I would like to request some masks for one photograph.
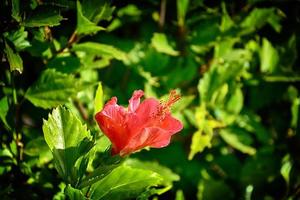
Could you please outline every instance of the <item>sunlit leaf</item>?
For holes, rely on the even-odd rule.
[[[17,51],[23,50],[24,49],[30,46],[31,46],[28,40],[27,41],[28,33],[29,32],[25,31],[24,27],[21,27],[20,29],[11,33],[7,33],[6,36],[7,39],[11,41],[14,45]]]
[[[64,180],[73,185],[78,183],[78,182],[82,177],[85,172],[89,159],[88,154],[89,150],[93,147],[93,142],[89,139],[91,139],[90,132],[88,131],[86,126],[82,124],[78,118],[72,113],[64,107],[59,107],[55,109],[49,114],[48,119],[43,121],[43,127],[44,137],[46,142],[51,150],[52,151],[57,171]]]
[[[72,50],[75,51],[80,51],[96,55],[103,56],[109,56],[119,60],[126,60],[126,54],[122,51],[110,45],[102,44],[94,42],[87,42],[83,43],[80,43],[73,46]]]
[[[103,97],[103,93],[102,86],[101,82],[99,82],[96,92],[94,103],[94,114],[95,114],[101,110],[103,106],[104,101]]]
[[[173,48],[169,43],[167,38],[165,34],[159,33],[154,33],[154,34],[151,40],[151,45],[159,52],[174,56],[180,55],[179,54],[179,52],[173,49]]]
[[[77,147],[81,143],[84,138],[89,138],[90,134],[86,126],[82,124],[78,118],[72,113],[64,107],[59,107],[54,109],[50,115],[49,114],[48,121],[44,120],[43,127],[44,136],[47,143],[51,150],[58,149],[65,149],[71,147]]]
[[[88,18],[83,15],[82,10],[81,4],[79,0],[77,0],[77,24],[76,31],[78,34],[82,34],[86,35],[90,34],[94,34],[99,31],[101,30],[105,30],[105,28],[98,26],[93,22],[88,19]]]
[[[164,166],[163,166],[156,162],[142,161],[135,159],[127,159],[125,162],[125,164],[134,168],[149,170],[150,170],[159,174],[160,174],[163,179],[164,179],[163,182],[168,185],[175,181],[179,181],[180,179],[179,175],[178,175],[173,172],[168,168]]]
[[[290,183],[290,173],[293,165],[291,161],[290,160],[289,156],[285,156],[283,159],[283,163],[281,167],[280,172],[283,177],[285,180],[288,186]]]
[[[161,183],[162,179],[157,173],[148,170],[136,169],[124,166],[122,166],[117,168],[104,178],[92,186],[90,198],[95,199],[101,200],[103,199],[107,200],[130,199],[138,196],[148,188],[157,186]]]
[[[190,161],[194,157],[196,153],[200,153],[206,148],[210,148],[212,144],[211,145],[211,141],[213,137],[213,129],[218,128],[223,126],[224,125],[220,122],[213,119],[207,119],[206,115],[207,115],[206,111],[204,106],[202,106],[196,109],[196,111],[195,116],[198,129],[193,135],[192,140],[191,146],[190,147],[191,149],[188,158]]]
[[[182,190],[178,190],[177,189],[176,194],[175,200],[185,200],[184,194]]]
[[[190,0],[177,0],[177,16],[178,24],[179,26],[183,26],[185,22],[185,17],[188,9],[189,1]]]
[[[207,147],[208,148],[212,147],[211,146],[212,135],[207,134],[202,131],[198,131],[193,134],[191,149],[189,156],[189,160],[190,160],[194,157],[196,153],[201,152]]]
[[[243,143],[238,136],[238,133],[231,131],[227,129],[223,129],[219,131],[220,135],[226,143],[227,143],[232,147],[242,152],[250,155],[254,155],[256,153],[256,149],[248,145]]]
[[[5,42],[5,50],[4,50],[6,54],[8,62],[9,62],[10,68],[11,71],[15,71],[15,70],[19,72],[20,73],[22,73],[23,69],[23,61],[19,54],[12,49],[9,45],[9,44]]]
[[[272,45],[265,37],[263,40],[262,47],[260,53],[261,66],[260,67],[261,71],[267,73],[272,73],[276,71],[278,66],[277,65],[279,61],[279,56],[277,51]]]
[[[68,185],[65,189],[65,192],[67,196],[68,196],[70,200],[84,200],[89,199],[85,197],[82,191],[72,187],[73,186]]]
[[[276,12],[278,11],[274,8],[256,8],[251,11],[251,12],[243,21],[240,25],[244,28],[248,28],[254,30],[257,28],[258,29],[265,25],[267,23],[268,23],[278,32],[280,32],[281,28],[280,22],[282,17],[283,16],[279,16]]]

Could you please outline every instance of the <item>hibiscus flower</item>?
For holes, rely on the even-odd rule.
[[[147,98],[142,102],[140,104],[140,99],[145,93],[141,90],[135,90],[129,102],[128,109],[118,105],[116,97],[112,97],[110,101],[107,102],[102,110],[95,115],[95,118],[100,128],[103,132],[110,140],[112,144],[112,155],[120,154],[118,155],[123,156],[130,154],[146,147],[161,148],[167,146],[170,142],[171,136],[180,131],[183,127],[182,123],[178,120],[171,116],[171,106],[180,99],[180,95],[176,94],[175,90],[171,91],[169,98],[166,102],[161,102],[154,98]]]

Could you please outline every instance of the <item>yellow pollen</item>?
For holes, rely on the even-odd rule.
[[[178,101],[181,97],[179,94],[177,94],[176,90],[171,90],[171,92],[170,92],[168,100],[166,102],[162,102],[158,105],[156,113],[155,112],[154,117],[160,117],[160,120],[163,120],[165,118],[165,114],[168,112],[170,112],[170,109],[173,104]]]

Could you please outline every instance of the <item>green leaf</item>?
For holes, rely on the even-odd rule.
[[[103,44],[92,42],[84,42],[86,43],[75,44],[72,49],[74,51],[80,51],[84,52],[101,56],[107,56],[112,57],[118,60],[126,60],[127,57],[125,53],[122,51],[110,45]]]
[[[252,30],[258,29],[262,27],[267,23],[268,23],[278,32],[280,32],[281,28],[280,22],[282,17],[275,12],[279,12],[274,8],[256,8],[251,11],[251,12],[243,21],[241,24],[241,27],[246,28],[248,28]]]
[[[59,11],[51,7],[41,6],[39,7],[37,7],[33,12],[28,14],[28,16],[25,20],[24,22],[24,26],[28,27],[32,27],[51,26],[55,26],[60,25],[60,21],[64,18],[59,14]]]
[[[11,16],[18,22],[22,21],[21,20],[20,11],[20,0],[12,0],[12,9],[11,14],[12,12]]]
[[[175,200],[185,200],[184,194],[182,190],[178,190],[177,189],[176,194]]]
[[[216,180],[212,179],[208,180],[201,180],[198,186],[197,199],[200,200],[209,200],[222,199],[226,199],[231,200],[229,199],[234,199],[234,194],[230,187],[223,181],[221,180]]]
[[[266,38],[264,38],[263,41],[262,47],[260,53],[261,66],[260,67],[261,71],[265,73],[272,73],[276,71],[278,66],[279,58],[278,52]]]
[[[231,18],[228,13],[226,9],[226,5],[223,1],[222,3],[222,14],[223,12],[222,17],[222,19],[220,28],[222,32],[224,32],[230,29],[234,24],[233,20]]]
[[[298,98],[293,99],[291,109],[292,118],[291,121],[291,127],[296,128],[297,128],[299,119],[300,101],[300,97]]]
[[[191,149],[188,158],[190,161],[194,157],[196,153],[200,153],[201,152],[206,148],[210,148],[211,146],[211,141],[213,137],[213,129],[218,128],[223,126],[223,124],[213,119],[206,119],[206,112],[207,112],[204,106],[200,106],[196,110],[195,116],[198,129],[193,135],[192,140],[191,146],[190,147]]]
[[[46,143],[43,137],[41,136],[39,137],[38,137],[29,141],[26,145],[24,149],[24,153],[30,156],[39,156],[41,153],[49,151],[49,148],[48,148]]]
[[[0,118],[6,127],[7,128],[9,129],[9,126],[6,119],[6,115],[7,115],[9,108],[8,101],[7,97],[3,97],[0,101]]]
[[[178,25],[180,26],[184,26],[186,13],[187,13],[189,2],[189,0],[177,0],[177,15]]]
[[[89,20],[97,24],[99,21],[104,20],[110,20],[112,16],[113,10],[114,12],[114,7],[110,7],[110,5],[109,1],[105,0],[84,0],[82,3],[82,14]]]
[[[67,56],[59,56],[52,59],[47,63],[46,67],[48,68],[52,68],[59,72],[66,73],[71,73],[76,71],[81,67],[79,58],[69,55],[65,55]]]
[[[25,31],[24,27],[21,27],[20,29],[11,33],[6,33],[5,35],[7,39],[11,41],[14,45],[17,51],[23,50],[24,49],[30,46],[31,46],[28,40],[27,41],[28,33],[29,32]]]
[[[192,35],[192,41],[191,39],[192,44],[193,44],[201,46],[206,46],[217,40],[221,32],[220,31],[220,27],[219,23],[220,19],[215,17],[208,17],[199,21],[195,27],[192,29],[194,29],[194,33]]]
[[[19,72],[20,73],[22,73],[23,69],[23,63],[22,59],[19,54],[12,49],[6,41],[5,44],[5,50],[4,50],[6,54],[10,67],[10,71],[15,71],[15,70]]]
[[[254,155],[256,153],[256,149],[248,145],[243,143],[240,138],[242,137],[241,132],[237,133],[234,128],[233,130],[228,129],[221,129],[219,133],[223,140],[227,143],[232,147],[242,152],[250,155]]]
[[[154,33],[154,34],[151,40],[151,44],[158,52],[167,54],[173,56],[178,56],[179,54],[179,52],[173,49],[173,48],[169,43],[165,34],[161,33]]]
[[[92,22],[86,17],[83,14],[81,5],[79,0],[77,0],[77,25],[76,30],[77,34],[87,35],[91,34],[95,34],[97,32],[101,30],[105,30],[105,28],[101,27],[96,24]]]
[[[48,69],[43,71],[41,75],[37,81],[26,91],[25,98],[26,98],[37,107],[41,107],[45,109],[51,108],[65,103],[73,96],[77,93],[80,85],[79,81],[71,75],[67,75],[56,71],[52,69]]]
[[[193,159],[196,153],[200,153],[206,148],[210,148],[211,146],[212,135],[210,135],[206,134],[202,131],[197,130],[193,135],[192,140],[191,149],[188,159],[189,157],[189,160]]]
[[[247,111],[243,111],[240,115],[238,115],[236,119],[236,123],[242,128],[249,132],[253,133],[256,137],[258,141],[264,144],[268,144],[272,143],[272,138],[270,135],[270,134],[262,124],[259,116],[251,112]]]
[[[81,190],[76,189],[69,185],[65,188],[65,193],[69,198],[71,200],[84,200],[89,199],[85,197]]]
[[[232,93],[229,99],[226,103],[226,111],[228,111],[232,113],[237,114],[242,110],[244,101],[244,98],[242,90],[240,87],[236,87]]]
[[[72,113],[64,107],[58,107],[52,111],[52,113],[48,115],[48,120],[43,120],[43,131],[45,140],[51,150],[52,151],[56,168],[61,177],[67,182],[72,184],[72,186],[77,185],[81,179],[85,172],[89,159],[89,155],[88,153],[93,146],[90,133],[87,129],[86,125],[83,125],[79,119]]]
[[[90,134],[85,125],[82,125],[81,121],[72,113],[64,107],[59,107],[54,109],[53,109],[52,113],[48,115],[48,120],[43,120],[43,130],[45,139],[49,147],[52,151],[55,149],[65,149],[71,147],[77,147],[81,142],[85,138],[89,138]]]
[[[96,114],[98,112],[102,110],[104,101],[103,97],[103,93],[102,86],[101,82],[99,82],[96,93],[94,103],[94,114]]]
[[[171,185],[172,185],[172,182],[177,181],[181,180],[180,179],[179,175],[178,175],[173,172],[168,168],[159,164],[160,163],[155,162],[151,162],[141,161],[137,159],[125,159],[127,160],[123,163],[126,165],[135,168],[141,169],[150,170],[159,174],[164,179],[163,181],[166,186]]]
[[[127,166],[122,166],[117,168],[104,178],[92,186],[90,198],[95,199],[101,200],[103,199],[107,200],[130,199],[138,197],[142,193],[148,188],[157,186],[161,183],[162,179],[157,173],[151,171],[139,169],[134,169]]]
[[[290,160],[289,156],[285,156],[283,159],[283,163],[281,167],[280,172],[283,177],[285,180],[287,185],[291,184],[290,183],[290,174],[292,167],[293,166],[291,161]]]

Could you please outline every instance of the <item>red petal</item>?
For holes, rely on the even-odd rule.
[[[126,155],[143,148],[146,147],[152,147],[159,148],[167,146],[170,142],[171,134],[164,130],[158,127],[149,127],[145,128],[138,134],[133,138],[130,140],[126,147],[125,146],[121,152],[121,156]]]
[[[127,114],[125,110],[122,106],[117,105],[117,98],[113,97],[104,107],[102,111],[97,113],[95,117],[98,124],[101,129],[105,135],[109,138],[113,145],[113,150],[116,154],[117,153],[125,146],[126,142],[126,137],[124,137],[127,132],[127,127],[125,123],[126,121],[126,114]]]
[[[145,93],[141,90],[138,90],[134,91],[134,92],[130,100],[129,101],[128,111],[131,112],[135,112],[138,107],[139,107],[140,103],[140,99],[144,94]]]
[[[161,128],[167,131],[173,135],[174,134],[178,132],[183,129],[183,124],[178,120],[174,118],[169,114],[167,114],[164,119],[161,123],[160,128]]]

